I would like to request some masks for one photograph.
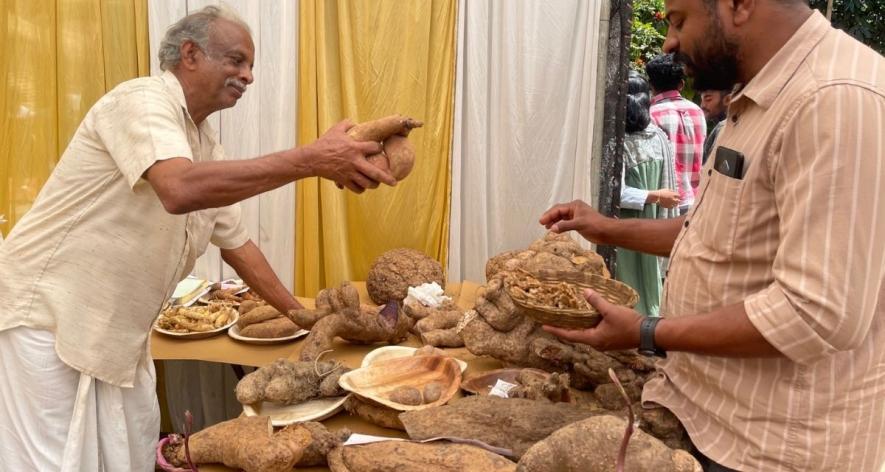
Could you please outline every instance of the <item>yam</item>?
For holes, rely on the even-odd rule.
[[[279,317],[248,325],[240,330],[240,334],[245,337],[260,338],[277,338],[290,336],[297,332],[300,328],[288,318],[280,315]]]
[[[402,136],[394,135],[386,139],[383,145],[384,153],[387,159],[387,164],[391,174],[398,180],[403,180],[411,171],[415,162],[415,153],[414,148],[409,140]]]
[[[580,407],[572,404],[541,402],[523,399],[506,399],[493,396],[471,396],[453,402],[446,405],[401,413],[399,417],[411,439],[420,440],[436,437],[455,437],[479,440],[491,445],[512,450],[519,457],[532,445],[563,426],[601,413],[605,410]]]
[[[238,328],[241,330],[252,324],[258,323],[276,318],[282,314],[270,305],[257,306],[256,302],[251,302],[250,305],[254,304],[252,309],[248,311],[243,311],[237,323]]]
[[[294,430],[284,433],[274,434],[269,417],[240,417],[211,426],[190,436],[188,446],[191,459],[195,464],[219,463],[248,472],[281,472],[290,470],[300,459],[305,449],[311,441],[311,434],[306,430]],[[164,456],[176,466],[186,465],[185,449],[181,442],[164,451]]]
[[[407,136],[412,129],[422,127],[423,123],[408,117],[403,116],[399,114],[395,114],[374,120],[357,124],[348,130],[347,134],[357,141],[369,141],[380,142],[394,135]]]
[[[404,431],[405,429],[398,417],[400,411],[371,402],[360,400],[357,396],[353,395],[348,398],[345,404],[345,409],[352,415],[359,417],[368,422],[382,427],[387,428]]]
[[[609,415],[599,415],[565,426],[531,447],[520,459],[517,470],[521,472],[544,472],[548,471],[581,472],[589,470],[603,472],[616,470],[617,457],[627,424],[627,420]],[[627,446],[624,470],[640,472],[702,472],[701,466],[687,451],[671,449],[657,439],[642,431],[634,431]]]
[[[416,472],[512,472],[516,470],[516,464],[504,457],[476,446],[446,442],[418,443],[403,441],[387,441],[368,444],[338,447],[332,450],[327,458],[331,472],[372,472],[379,471]]]

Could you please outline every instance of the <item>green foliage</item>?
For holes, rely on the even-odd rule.
[[[661,53],[666,34],[667,26],[664,20],[664,0],[633,0],[633,24],[631,34],[630,55],[631,67],[638,70],[643,70],[646,62],[655,56]]]
[[[870,46],[881,54],[885,54],[885,0],[834,0],[832,22],[834,26],[843,30],[860,41]],[[810,0],[811,6],[818,9],[826,15],[827,0]]]

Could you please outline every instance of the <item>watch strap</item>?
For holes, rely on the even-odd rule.
[[[661,319],[660,317],[645,317],[640,324],[640,334],[639,353],[648,356],[658,356],[665,357],[665,351],[664,351],[656,346],[654,338],[656,326]]]

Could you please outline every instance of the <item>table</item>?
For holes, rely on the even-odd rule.
[[[263,346],[240,343],[225,335],[199,340],[186,340],[171,338],[155,332],[151,336],[151,349],[154,360],[197,360],[226,363],[236,365],[263,366],[281,357],[297,360],[303,343],[299,340],[289,344]],[[330,429],[337,430],[346,427],[353,432],[381,436],[405,438],[405,432],[380,427],[342,412],[322,422]],[[367,353],[383,345],[368,346],[351,344],[336,339],[333,352],[325,355],[340,361],[349,368],[357,368]],[[500,368],[500,362],[492,358],[474,356],[466,348],[444,349],[452,356],[465,361],[469,365],[464,375]],[[473,308],[479,286],[476,282],[465,281],[460,283],[449,283],[446,287],[446,294],[452,297],[461,308]],[[363,302],[372,303],[366,291],[364,282],[353,282]],[[234,470],[220,465],[199,466],[201,471],[212,472],[225,472]],[[421,342],[411,334],[409,339],[399,345],[417,347]],[[314,307],[314,299],[297,298],[306,307]],[[297,470],[314,471],[328,471],[325,467],[297,469]]]

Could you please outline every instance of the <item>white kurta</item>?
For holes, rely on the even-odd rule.
[[[156,378],[150,356],[144,355],[137,368],[134,387],[117,387],[81,373],[62,362],[55,353],[55,337],[51,332],[20,327],[0,332],[0,418],[0,462],[2,470],[15,471],[153,471],[155,462],[154,447],[159,436],[160,414],[155,392]]]

